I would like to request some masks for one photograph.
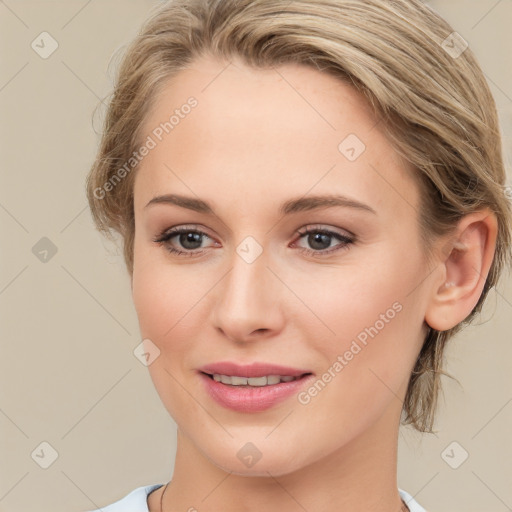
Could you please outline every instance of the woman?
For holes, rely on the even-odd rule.
[[[432,432],[444,347],[449,339],[475,316],[509,259],[511,212],[504,190],[505,177],[496,108],[480,68],[470,50],[448,24],[419,0],[175,0],[166,4],[148,21],[125,55],[109,107],[99,153],[88,178],[87,192],[95,224],[103,233],[120,232],[144,345],[144,355],[155,387],[178,428],[177,451],[172,481],[139,488],[103,511],[235,510],[420,512],[426,510],[396,484],[398,430],[401,422],[424,432]]]

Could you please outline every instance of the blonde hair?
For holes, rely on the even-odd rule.
[[[504,190],[505,174],[496,106],[482,72],[473,54],[445,20],[419,0],[170,0],[153,14],[128,48],[122,61],[106,116],[100,147],[86,183],[87,195],[93,219],[98,229],[112,239],[112,231],[119,233],[124,240],[124,257],[129,273],[133,276],[133,252],[134,230],[133,185],[136,167],[107,189],[104,185],[112,182],[140,144],[140,129],[159,88],[198,57],[208,55],[228,61],[239,56],[248,65],[261,69],[292,63],[310,66],[347,82],[363,94],[381,120],[381,126],[399,154],[412,164],[421,192],[420,225],[427,255],[435,237],[449,233],[465,214],[489,206],[498,219],[498,240],[493,262],[480,298],[472,313],[454,328],[441,332],[430,329],[413,370],[403,406],[403,423],[425,432],[432,431],[442,368],[443,351],[447,341],[479,312],[490,288],[495,285],[504,265],[510,261],[512,212]]]

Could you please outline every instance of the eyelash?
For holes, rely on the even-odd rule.
[[[317,228],[307,228],[302,231],[298,231],[299,239],[310,234],[321,234],[336,238],[342,243],[334,248],[322,250],[316,250],[299,247],[299,251],[314,257],[322,257],[341,250],[348,250],[349,246],[355,242],[355,237],[346,236],[329,230]],[[192,257],[201,255],[205,250],[182,250],[176,249],[167,244],[171,239],[180,234],[185,233],[193,233],[203,235],[210,238],[206,233],[185,226],[162,231],[157,237],[153,239],[153,242],[163,245],[168,252],[180,256]]]

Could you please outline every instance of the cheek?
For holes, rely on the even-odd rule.
[[[180,271],[179,267],[162,266],[140,258],[134,266],[133,283],[133,300],[137,314],[142,339],[149,339],[160,351],[159,356],[147,367],[153,384],[170,416],[180,425],[186,424],[190,415],[190,397],[180,387],[185,384],[184,376],[191,367],[190,358],[195,339],[199,338],[198,328],[201,324],[196,316],[200,313],[203,291],[186,279],[186,273]]]
[[[311,317],[315,317],[320,328],[324,324],[323,339],[335,338],[344,339],[355,337],[366,328],[378,322],[379,331],[383,329],[381,315],[389,313],[383,320],[393,320],[396,316],[397,302],[404,306],[411,299],[407,296],[414,286],[414,276],[418,274],[413,264],[403,264],[401,259],[396,260],[399,255],[392,255],[386,259],[382,253],[369,258],[323,272],[318,271],[304,279],[294,279],[294,292],[300,297],[311,312]],[[292,280],[291,274],[288,279]]]
[[[193,316],[193,307],[200,299],[204,292],[196,286],[197,280],[190,281],[190,274],[179,265],[173,265],[167,261],[165,249],[161,247],[154,247],[144,240],[139,239],[136,235],[134,245],[134,261],[132,287],[133,302],[138,316],[141,333],[143,337],[152,339],[157,345],[162,344],[163,340],[173,336],[174,331],[181,328],[181,324],[188,324],[189,316]]]
[[[353,379],[366,383],[368,390],[381,379],[396,391],[407,377],[421,347],[421,327],[423,323],[422,305],[417,292],[412,292],[420,281],[421,269],[420,258],[411,253],[407,261],[394,251],[388,250],[388,257],[385,250],[376,257],[350,267],[336,269],[327,277],[321,278],[299,288],[297,292],[311,308],[315,315],[308,315],[301,320],[303,329],[311,333],[315,322],[318,336],[308,336],[308,343],[314,345],[324,363],[326,370],[334,365],[340,355],[343,359],[343,370],[333,371],[337,374],[351,374]]]
[[[193,332],[194,326],[198,326],[197,317],[198,312],[201,308],[201,299],[204,295],[205,291],[186,278],[187,274],[182,273],[176,268],[161,268],[156,265],[147,265],[144,271],[134,272],[133,285],[133,300],[137,313],[142,337],[151,339],[164,353],[172,340],[174,350],[179,351]],[[181,336],[185,332],[189,335]],[[180,346],[179,340],[183,340]]]

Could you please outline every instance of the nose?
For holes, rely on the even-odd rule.
[[[223,335],[229,339],[238,343],[254,341],[275,336],[283,329],[285,314],[283,308],[286,303],[283,293],[284,284],[276,275],[276,270],[269,268],[269,259],[265,250],[253,261],[249,262],[234,251],[230,269],[215,288],[216,292],[213,311],[213,320],[215,328]]]

